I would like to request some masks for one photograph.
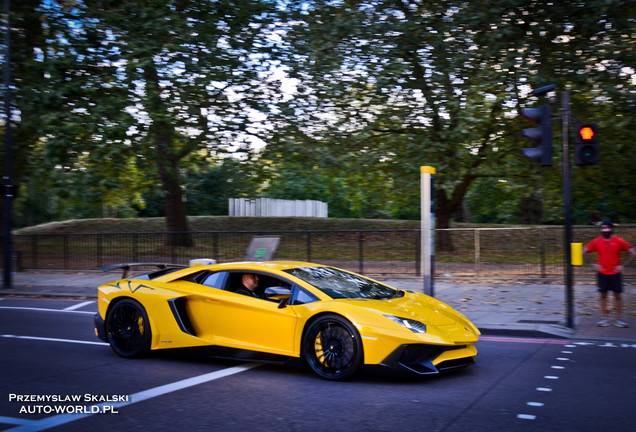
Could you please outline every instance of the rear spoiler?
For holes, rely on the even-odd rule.
[[[123,271],[122,279],[127,278],[129,270],[134,267],[141,267],[145,266],[150,267],[157,267],[158,269],[175,268],[186,268],[189,266],[177,264],[161,263],[119,263],[117,264],[111,264],[100,267],[100,270],[105,271],[109,271],[117,269],[122,269]]]

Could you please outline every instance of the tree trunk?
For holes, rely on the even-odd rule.
[[[144,69],[144,76],[147,80],[146,87],[148,93],[146,105],[153,121],[150,130],[150,135],[156,151],[156,161],[162,184],[162,188],[165,193],[165,212],[167,229],[169,233],[168,242],[169,246],[193,247],[193,243],[188,223],[183,195],[180,183],[179,166],[182,156],[175,147],[176,132],[169,119],[166,108],[160,96],[159,79],[156,69],[150,65]]]
[[[183,195],[179,180],[177,167],[165,167],[171,161],[162,161],[160,156],[159,169],[162,180],[162,188],[165,193],[165,197],[164,201],[165,205],[166,224],[169,234],[168,241],[168,245],[175,246],[192,247],[193,243],[187,218],[185,205],[183,199]]]

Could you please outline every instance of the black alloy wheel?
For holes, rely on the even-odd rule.
[[[136,301],[131,299],[124,299],[119,301],[111,307],[107,314],[105,325],[105,329],[106,335],[112,349],[119,355],[123,357],[130,358],[138,357],[146,353],[150,349],[151,335],[151,330],[147,314],[143,306]]]
[[[323,379],[332,380],[345,380],[351,378],[359,371],[363,361],[363,350],[359,334],[355,327],[345,319],[337,315],[330,314],[320,317],[309,326],[304,334],[302,346],[302,355],[305,362],[311,369],[315,373]]]

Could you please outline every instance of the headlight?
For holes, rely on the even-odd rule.
[[[388,315],[384,315],[384,316],[401,325],[405,327],[415,333],[426,333],[426,325],[423,323],[415,320]]]

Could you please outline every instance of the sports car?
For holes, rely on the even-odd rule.
[[[480,332],[467,318],[442,302],[424,294],[396,289],[374,280],[345,270],[313,263],[284,261],[210,264],[181,268],[166,265],[155,271],[106,283],[98,287],[98,312],[95,316],[96,335],[109,344],[118,355],[129,358],[142,356],[151,350],[197,348],[209,355],[264,361],[284,361],[294,357],[300,359],[319,377],[329,380],[346,380],[361,371],[375,368],[417,375],[433,374],[473,364],[477,353],[475,346]],[[257,283],[251,292],[246,290],[245,275]],[[126,270],[132,266],[121,264]]]

